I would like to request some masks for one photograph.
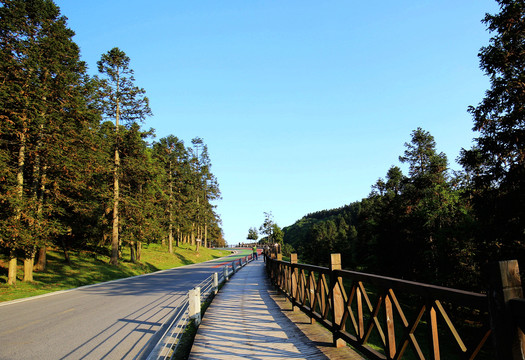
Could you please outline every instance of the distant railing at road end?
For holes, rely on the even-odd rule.
[[[345,346],[347,342],[370,359],[484,359],[513,360],[524,359],[525,347],[523,332],[525,328],[525,305],[517,261],[507,261],[498,263],[494,270],[488,295],[351,271],[341,270],[341,254],[332,254],[330,268],[297,263],[297,254],[292,254],[290,262],[278,260],[273,256],[266,257],[266,269],[272,283],[282,290],[295,308],[299,308],[309,316],[313,322],[318,322],[332,332],[334,346]]]
[[[248,263],[254,260],[252,254],[229,262],[223,266],[222,271],[214,273],[190,290],[182,304],[177,307],[172,315],[161,327],[162,335],[152,352],[148,355],[147,360],[165,360],[172,359],[176,352],[183,334],[189,324],[194,321],[197,326],[201,323],[201,304],[212,300],[214,295],[218,292],[221,285]]]

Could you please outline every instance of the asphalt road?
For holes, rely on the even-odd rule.
[[[0,303],[0,359],[140,359],[146,356],[155,344],[160,334],[156,334],[166,320],[170,318],[189,290],[212,274],[221,270],[221,264],[232,259],[223,259],[171,269],[151,274],[104,283],[33,298],[18,302]]]

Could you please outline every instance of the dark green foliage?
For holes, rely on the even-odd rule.
[[[161,224],[163,209],[161,205],[161,189],[159,181],[163,175],[162,170],[152,155],[152,151],[148,147],[146,141],[153,133],[141,131],[138,125],[134,123],[129,130],[122,129],[121,138],[121,158],[122,162],[121,173],[121,220],[122,236],[128,244],[133,241],[150,242],[159,242],[166,235],[166,229]]]
[[[170,222],[166,220],[167,178],[171,174],[178,198],[173,207],[174,221],[181,225],[183,219],[189,219],[182,225],[187,233],[195,231],[192,225],[198,212],[202,231],[218,245],[224,243],[219,217],[210,203],[220,197],[217,181],[210,170],[211,166],[206,145],[200,140],[200,154],[195,156],[181,144],[177,144],[179,166],[170,173],[156,149],[161,145],[149,143],[154,130],[142,131],[137,123],[152,114],[144,90],[133,85],[133,72],[129,67],[129,58],[117,47],[102,56],[98,66],[105,79],[89,78],[85,72],[86,65],[80,60],[78,47],[72,40],[73,35],[59,9],[51,0],[0,0],[0,251],[13,259],[20,256],[29,261],[39,249],[54,243],[63,249],[67,260],[68,251],[75,249],[107,253],[114,206],[113,179],[120,180],[120,229],[122,245],[140,242],[162,242],[166,236]],[[104,118],[113,120],[117,117],[123,125],[100,121]]]
[[[476,215],[479,220],[478,240],[484,249],[480,261],[487,262],[496,258],[518,258],[523,263],[525,259],[525,109],[523,105],[525,101],[525,5],[523,1],[499,0],[501,12],[495,15],[487,14],[483,21],[493,35],[488,46],[482,48],[480,52],[480,66],[489,78],[491,86],[482,102],[476,107],[470,107],[469,111],[474,119],[474,129],[479,135],[475,140],[475,146],[470,150],[463,150],[460,160],[467,172],[470,181],[469,188],[473,198]]]
[[[272,226],[271,231],[271,237],[273,242],[276,243],[282,244],[283,242],[284,233],[283,233],[281,229],[278,225],[274,223]]]
[[[289,244],[284,244],[282,248],[282,255],[289,258],[290,256],[290,254],[295,253],[295,249]]]
[[[220,199],[220,192],[216,178],[211,172],[211,162],[209,158],[208,150],[203,140],[199,138],[193,139],[193,148],[186,148],[183,141],[171,135],[153,144],[153,156],[163,169],[163,176],[159,177],[162,199],[163,215],[158,216],[167,231],[166,235],[171,243],[176,236],[178,244],[182,238],[201,239],[205,243],[224,244],[220,227],[221,220],[214,210],[213,201]]]
[[[2,154],[6,160],[0,177],[4,180],[0,196],[2,207],[0,218],[1,237],[0,243],[3,247],[18,250],[23,257],[31,257],[37,247],[48,243],[53,239],[71,234],[72,223],[68,217],[72,213],[81,214],[86,207],[85,200],[79,196],[89,180],[84,163],[92,164],[96,156],[93,146],[93,131],[99,118],[91,105],[90,81],[85,75],[85,64],[79,60],[79,49],[72,40],[74,32],[66,27],[66,20],[52,1],[36,0],[32,1],[1,1],[0,13],[0,130]]]
[[[344,264],[348,267],[353,267],[358,266],[357,255],[360,250],[356,241],[357,232],[355,226],[358,214],[361,207],[361,203],[355,203],[337,209],[320,211],[315,213],[309,214],[297,221],[294,225],[283,228],[285,245],[289,244],[292,248],[296,249],[302,261],[326,265],[330,258],[330,253],[337,252],[342,254]]]
[[[256,228],[255,227],[251,227],[248,232],[247,239],[250,240],[257,241],[258,237],[258,233]]]
[[[97,62],[99,72],[106,76],[102,79],[99,79],[100,87],[99,92],[97,95],[98,105],[101,113],[110,120],[118,119],[121,123],[130,126],[134,123],[142,121],[148,116],[152,115],[149,105],[149,100],[145,95],[145,90],[134,85],[134,71],[129,67],[130,59],[123,51],[116,47],[101,56],[101,60]]]
[[[153,145],[153,155],[156,161],[162,168],[162,172],[163,176],[159,178],[160,194],[159,200],[162,208],[162,214],[159,218],[165,230],[171,246],[173,241],[174,233],[189,228],[184,219],[183,214],[184,204],[188,203],[188,177],[191,172],[189,162],[188,152],[183,143],[176,137],[171,135],[161,139]]]
[[[327,267],[331,253],[341,253],[344,267],[402,278],[451,286],[472,287],[477,285],[473,279],[477,268],[472,255],[472,220],[467,199],[463,195],[463,191],[454,188],[455,181],[449,179],[445,154],[436,152],[434,139],[429,133],[417,128],[412,134],[411,142],[405,144],[407,149],[400,161],[408,163],[410,176],[404,176],[399,167],[394,166],[390,168],[385,179],[379,179],[373,187],[373,191],[368,198],[341,208],[309,214],[292,226],[285,228],[285,241],[298,250],[299,255],[303,261]]]
[[[197,137],[192,140],[193,148],[188,149],[190,156],[190,164],[191,168],[190,179],[190,198],[192,202],[194,212],[191,226],[196,228],[195,236],[204,242],[207,241],[207,235],[208,227],[213,227],[216,223],[217,215],[214,210],[215,206],[211,203],[222,198],[217,179],[211,171],[212,164],[209,155],[207,146],[202,139]]]
[[[119,237],[120,227],[121,227],[119,214],[121,197],[120,195],[121,161],[120,157],[121,139],[121,122],[133,129],[139,121],[144,120],[151,112],[148,99],[145,95],[145,90],[134,85],[133,70],[129,67],[130,59],[123,51],[116,47],[101,56],[101,60],[97,63],[99,72],[104,75],[103,79],[96,78],[99,88],[96,94],[98,109],[105,118],[115,121],[115,129],[116,137],[113,143],[114,153],[113,180],[112,238],[112,248],[111,263],[117,266],[119,254],[119,247],[122,242]]]

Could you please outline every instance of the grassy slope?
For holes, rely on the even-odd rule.
[[[174,248],[174,254],[169,254],[166,248],[156,244],[143,246],[141,263],[133,264],[129,262],[129,249],[125,248],[123,258],[118,267],[109,266],[109,257],[82,252],[70,254],[73,265],[66,265],[63,260],[63,254],[52,250],[48,251],[48,266],[45,272],[34,272],[34,283],[25,283],[20,281],[23,277],[23,267],[19,262],[18,279],[16,286],[7,286],[7,263],[0,260],[0,301],[7,301],[25,297],[39,295],[50,292],[132,276],[144,274],[152,272],[214,259],[230,254],[230,251],[206,249],[201,247],[198,255],[195,251],[195,247],[188,245],[184,245],[179,248]]]

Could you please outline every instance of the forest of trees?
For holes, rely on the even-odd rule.
[[[131,248],[131,261],[139,261],[141,242],[167,244],[170,252],[182,242],[192,243],[201,238],[203,246],[224,246],[220,218],[214,210],[213,201],[220,199],[219,183],[211,171],[211,163],[207,146],[201,138],[194,138],[190,147],[172,134],[156,141],[153,129],[143,130],[140,125],[152,113],[144,90],[135,85],[129,57],[117,47],[102,55],[98,64],[99,76],[88,76],[85,63],[80,59],[79,48],[72,39],[74,32],[67,27],[66,19],[52,0],[1,0],[0,5],[0,252],[8,262],[8,284],[15,284],[17,260],[24,259],[24,281],[32,281],[33,269],[44,270],[46,262],[46,247],[53,246],[62,249],[66,260],[70,250],[86,250],[110,255],[112,264],[118,264],[123,245]]]
[[[480,105],[467,109],[473,117],[475,136],[473,149],[463,149],[458,161],[463,167],[462,171],[450,171],[445,154],[438,152],[433,136],[421,128],[412,131],[410,142],[405,143],[405,152],[399,158],[401,163],[408,165],[408,176],[397,166],[392,166],[384,178],[377,180],[367,198],[338,209],[322,211],[307,215],[291,226],[284,228],[284,241],[295,248],[303,262],[326,265],[332,252],[342,253],[344,267],[402,278],[462,288],[483,289],[484,270],[488,262],[505,259],[518,259],[525,271],[525,1],[499,0],[500,12],[495,15],[487,14],[483,20],[492,34],[490,44],[479,51],[480,67],[490,79],[491,86]]]

